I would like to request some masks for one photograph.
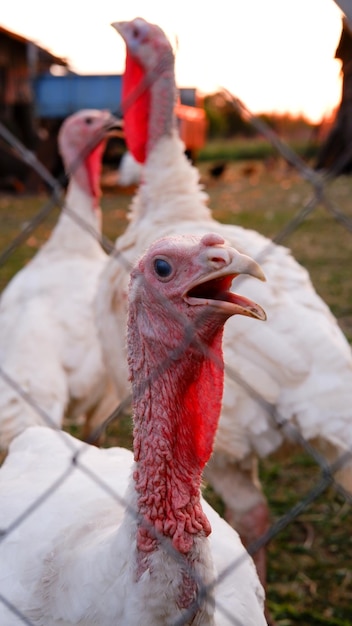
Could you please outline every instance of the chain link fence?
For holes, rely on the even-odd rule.
[[[315,501],[333,485],[345,500],[347,507],[351,505],[352,495],[346,492],[335,479],[335,473],[351,460],[351,453],[347,452],[332,464],[307,441],[293,423],[286,420],[278,414],[277,409],[262,398],[247,384],[240,380],[236,373],[226,366],[227,375],[246,387],[247,393],[252,395],[258,403],[264,406],[278,428],[284,430],[289,439],[296,442],[314,462],[319,469],[319,475],[313,487],[291,508],[282,515],[259,540],[248,547],[250,554],[254,554],[291,524]],[[272,145],[280,156],[292,166],[303,179],[309,183],[311,190],[310,197],[291,220],[286,223],[273,239],[275,243],[285,243],[290,235],[311,215],[318,206],[323,208],[352,235],[352,221],[350,216],[343,211],[328,193],[329,174],[315,171],[308,165],[261,120],[254,116],[240,100],[224,89],[224,95],[244,118],[250,122]],[[105,237],[91,229],[71,208],[65,205],[63,185],[65,180],[56,180],[38,160],[34,154],[26,149],[4,126],[0,125],[1,141],[25,163],[36,171],[51,191],[50,196],[39,211],[0,252],[0,267],[8,263],[12,256],[48,217],[57,205],[77,223],[99,241],[106,252],[113,254],[114,244]],[[0,529],[0,541],[7,541],[12,533],[21,526],[26,519],[39,509],[45,517],[45,507],[47,500],[54,491],[63,485],[72,472],[79,470],[104,492],[121,503],[113,491],[81,461],[85,450],[74,447],[70,452],[70,463],[52,485],[42,493],[40,497],[24,510],[9,527]],[[50,426],[54,425],[52,418],[0,365],[0,376]],[[12,605],[2,592],[0,580],[0,602],[4,603],[12,614],[18,618],[18,623],[31,625],[32,621],[16,607]],[[106,425],[127,411],[130,405],[130,396],[126,394],[126,398],[122,402],[107,420]],[[180,355],[193,335],[189,328],[185,330],[185,346],[180,346]],[[187,622],[191,615],[187,614],[182,621],[177,622],[178,626]],[[268,251],[264,250],[257,260],[260,264]],[[234,625],[239,624],[235,616],[227,616]],[[208,592],[200,580],[201,595]],[[122,262],[128,267],[120,254],[116,259],[117,263]],[[229,570],[219,573],[220,578],[227,577]],[[163,369],[162,365],[156,375],[162,377]],[[341,155],[341,159],[350,159],[350,154]],[[235,561],[230,568],[236,568],[239,564]],[[57,430],[57,436],[62,438],[62,432]],[[63,439],[64,445],[69,445],[66,439]],[[225,607],[219,608],[226,613]],[[189,611],[195,610],[193,605]]]

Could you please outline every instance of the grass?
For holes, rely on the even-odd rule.
[[[323,625],[351,625],[351,613],[352,574],[350,565],[352,554],[351,523],[351,508],[342,497],[336,495],[333,489],[329,489],[298,517],[279,533],[269,546],[268,598],[270,607],[278,626],[304,625],[308,626]],[[289,454],[284,458],[279,454],[261,464],[261,474],[265,492],[270,503],[273,521],[277,520],[302,499],[319,478],[317,469],[313,461],[299,450],[294,454]]]
[[[269,546],[268,599],[269,606],[278,626],[350,626],[352,622],[352,522],[351,507],[330,488],[274,538]],[[274,238],[308,201],[312,193],[310,186],[280,160],[269,155],[265,160],[230,161],[222,178],[216,181],[209,176],[209,162],[205,160],[199,163],[202,179],[208,191],[214,215],[217,219],[255,229]],[[352,342],[352,282],[351,278],[352,234],[336,222],[324,207],[319,205],[299,228],[291,233],[284,243],[291,248],[295,256],[309,271],[316,289],[332,309],[348,339]],[[260,471],[264,490],[270,504],[273,523],[304,498],[320,477],[313,460],[302,450],[298,448],[289,454],[284,450],[261,462]],[[0,252],[47,201],[46,197],[14,197],[2,196],[0,200],[1,229],[0,238]],[[48,236],[58,214],[56,209],[52,214],[8,260],[0,270],[0,289],[27,262]],[[126,227],[126,213],[131,197],[128,193],[106,194],[102,202],[104,214],[104,232],[113,241]],[[352,177],[342,177],[329,185],[328,196],[352,219]],[[126,417],[120,424],[109,427],[107,445],[119,444],[131,445],[130,421]],[[208,495],[221,511],[221,502],[208,490]]]
[[[222,139],[209,141],[205,145],[199,152],[198,157],[200,161],[208,161],[225,159],[226,160],[236,161],[266,159],[275,155],[275,150],[271,144],[265,139],[258,139],[258,136],[251,139],[247,138],[240,138],[225,140]],[[299,142],[287,142],[300,156],[314,158],[318,147],[316,141],[307,141],[306,139]]]

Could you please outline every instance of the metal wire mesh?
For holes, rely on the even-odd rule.
[[[341,489],[335,479],[335,473],[349,461],[351,454],[347,452],[332,464],[307,441],[296,426],[290,421],[285,420],[278,412],[275,406],[271,405],[243,380],[226,363],[226,375],[244,386],[257,403],[264,407],[278,429],[284,430],[289,439],[296,442],[314,462],[319,469],[319,475],[313,487],[290,509],[281,516],[260,539],[248,547],[249,554],[254,554],[263,546],[267,544],[300,516],[302,512],[321,496],[332,484],[343,495],[347,504],[351,505],[351,495]],[[323,206],[328,213],[352,234],[352,221],[350,216],[344,213],[329,195],[328,188],[329,176],[316,172],[311,168],[268,127],[251,113],[245,105],[226,90],[223,94],[233,105],[260,133],[266,137],[277,151],[311,186],[311,195],[293,218],[285,224],[273,239],[274,243],[282,243],[310,216],[317,206]],[[0,135],[29,167],[34,168],[51,190],[51,195],[38,214],[31,219],[23,230],[8,243],[4,250],[0,251],[0,265],[4,265],[12,255],[47,217],[54,206],[58,206],[102,245],[106,251],[113,254],[114,248],[113,243],[93,230],[66,205],[63,196],[62,182],[56,180],[36,158],[34,154],[27,150],[4,126],[0,125]],[[40,509],[45,517],[45,505],[51,494],[62,485],[75,468],[84,473],[105,492],[125,506],[115,492],[80,461],[85,449],[71,449],[70,462],[57,480],[17,517],[9,527],[0,529],[0,542],[5,540],[35,511]],[[34,409],[49,426],[53,427],[52,417],[0,366],[0,376],[10,386]],[[28,618],[2,594],[0,581],[0,599],[18,619],[20,623],[33,624]],[[200,592],[196,602],[176,625],[185,624],[209,589],[198,580]],[[193,341],[193,328],[186,325],[183,344],[179,346],[177,355],[171,353],[170,360],[180,358],[187,345]],[[129,409],[130,397],[126,393],[126,397],[106,423],[107,425],[120,414]],[[227,576],[231,570],[239,566],[239,562],[234,562],[227,570],[219,573],[219,581]],[[162,376],[169,363],[164,362],[152,376]],[[260,263],[270,250],[271,243],[256,260]],[[123,262],[126,269],[130,266],[121,255],[116,255],[116,263]],[[234,625],[239,623],[235,616],[227,616]],[[175,559],[181,558],[175,551],[171,551]],[[57,430],[57,437],[62,436],[61,430]],[[168,544],[164,542],[165,548],[170,551]],[[225,614],[227,608],[219,607]]]

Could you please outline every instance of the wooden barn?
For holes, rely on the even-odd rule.
[[[49,72],[53,65],[68,68],[67,61],[54,55],[21,35],[10,31],[0,26],[0,122],[8,128],[29,148],[35,150],[37,145],[38,137],[36,126],[33,84],[33,79],[38,76]],[[29,174],[28,168],[19,161],[9,150],[7,145],[1,140],[0,145],[0,185],[10,187],[23,184]]]

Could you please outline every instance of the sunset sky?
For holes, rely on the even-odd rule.
[[[158,0],[61,0],[57,3],[40,0],[14,0],[2,4],[0,25],[32,39],[58,56],[66,57],[74,70],[80,73],[122,73],[124,66],[125,50],[123,42],[110,25],[112,21],[127,20],[140,16],[161,26],[176,48],[176,76],[179,87],[194,86],[207,93],[213,92],[220,86],[225,87],[241,99],[254,113],[271,111],[303,113],[313,121],[319,121],[339,102],[341,91],[340,62],[333,58],[341,31],[341,12],[333,0],[220,0],[209,2],[202,0],[176,0],[169,2]]]

